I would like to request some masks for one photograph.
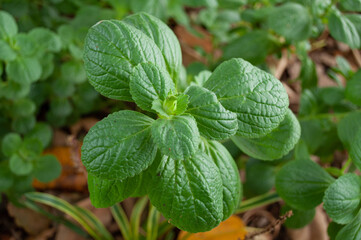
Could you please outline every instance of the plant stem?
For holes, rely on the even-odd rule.
[[[239,208],[235,211],[235,214],[239,214],[252,209],[262,206],[277,202],[277,201],[281,200],[281,199],[276,192],[270,192],[265,194],[252,198],[246,200],[241,203]]]

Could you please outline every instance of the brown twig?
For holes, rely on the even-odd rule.
[[[354,57],[356,62],[357,62],[359,68],[360,66],[361,68],[361,56],[360,52],[356,49],[352,49],[352,53]]]
[[[280,79],[282,75],[286,69],[288,64],[288,54],[287,49],[282,49],[282,56],[279,62],[278,63],[277,68],[276,66],[275,74],[274,74],[277,79]]]
[[[246,236],[245,240],[253,239],[255,237],[262,234],[274,231],[277,226],[282,224],[289,218],[293,215],[292,209],[283,215],[278,218],[273,224],[271,224],[266,228],[260,231],[254,232],[251,233]]]

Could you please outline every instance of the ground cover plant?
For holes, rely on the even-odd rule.
[[[232,59],[219,65],[203,84],[191,84],[183,93],[177,90],[181,64],[181,55],[179,43],[168,27],[158,19],[142,12],[121,20],[100,21],[90,29],[85,41],[84,59],[87,75],[92,85],[102,94],[111,98],[135,102],[142,112],[124,110],[113,113],[95,125],[86,136],[82,148],[82,160],[88,172],[88,180],[90,195],[93,204],[98,207],[108,207],[130,196],[148,195],[152,204],[173,224],[179,228],[191,232],[198,232],[210,230],[229,217],[238,207],[242,190],[237,168],[233,159],[225,147],[216,141],[233,137],[243,150],[252,155],[263,154],[263,159],[271,159],[280,158],[291,150],[298,140],[300,133],[298,121],[288,107],[288,97],[282,85],[276,78],[241,59]],[[278,141],[279,147],[266,146],[273,141]]]

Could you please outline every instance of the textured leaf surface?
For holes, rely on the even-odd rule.
[[[173,32],[165,23],[154,17],[148,14],[144,13],[132,14],[134,15],[129,16],[122,21],[124,21],[140,30],[150,38],[152,39],[162,52],[167,68],[167,69],[173,80],[175,80],[178,78],[182,64],[182,57],[180,45],[177,38]],[[159,8],[159,6],[156,7]]]
[[[294,148],[300,138],[301,130],[299,123],[297,119],[289,108],[286,115],[284,119],[277,128],[276,128],[270,133],[265,136],[258,138],[245,138],[237,135],[232,137],[232,140],[243,152],[252,157],[263,160],[273,160],[281,158]]]
[[[212,159],[218,168],[222,180],[223,188],[223,220],[227,219],[235,210],[239,205],[240,200],[242,195],[242,187],[238,170],[234,160],[226,148],[220,143],[216,141],[203,141],[204,146],[206,154]]]
[[[150,63],[140,63],[134,70],[130,78],[130,91],[133,99],[138,106],[144,110],[149,111],[153,111],[152,106],[153,101],[158,99],[165,100],[170,90],[175,91],[175,87],[172,80],[167,72],[154,65]]]
[[[309,160],[296,160],[288,163],[281,168],[276,177],[276,186],[277,192],[288,205],[297,209],[304,210],[312,209],[321,203],[323,198],[324,192],[334,180],[326,171],[313,161]]]
[[[326,211],[329,217],[334,221],[340,224],[346,224],[353,220],[356,216],[360,210],[361,186],[361,181],[360,177],[352,173],[339,177],[334,183],[332,183],[326,191],[323,199],[324,203],[323,207]]]
[[[336,240],[344,240],[349,239],[354,240],[361,239],[361,210],[356,217],[355,219],[341,229],[336,236]]]
[[[251,137],[253,138],[262,136],[272,131],[283,119],[289,103],[287,94],[281,83],[273,76],[253,66],[249,63],[241,59],[232,59],[219,65],[204,85],[204,87],[214,92],[223,106],[228,110],[237,114],[238,124],[238,129],[237,134],[246,137]]]
[[[0,39],[4,39],[12,37],[17,33],[18,29],[17,25],[14,18],[8,13],[4,11],[0,11]]]
[[[299,41],[307,39],[311,34],[312,19],[307,9],[303,6],[299,4],[295,3],[286,3],[279,7],[277,7],[271,10],[266,21],[267,26],[274,30],[277,33],[285,37],[289,41]]]
[[[153,119],[150,118],[140,113],[132,111],[125,110],[111,114],[92,127],[84,139],[82,150],[82,160],[88,172],[98,177],[105,179],[115,179],[122,180],[138,174],[147,168],[153,162],[156,152],[156,147],[151,138],[150,129]]]
[[[157,174],[152,182],[149,197],[152,204],[174,225],[183,230],[190,232],[200,232],[207,231],[217,226],[221,221],[223,216],[222,211],[222,180],[216,165],[205,153],[196,153],[192,158],[181,160],[175,160],[166,156],[163,157],[157,169]]]
[[[331,36],[337,40],[345,43],[351,47],[352,48],[359,48],[361,45],[361,40],[356,28],[352,22],[346,17],[340,13],[339,12],[334,13],[336,12],[330,14],[328,27],[329,27],[330,32]]]
[[[129,91],[129,81],[130,75],[134,67],[143,62],[149,62],[161,67],[166,68],[165,62],[161,52],[157,45],[144,33],[132,26],[123,22],[115,20],[105,20],[99,22],[90,29],[85,40],[84,57],[86,72],[91,84],[102,94],[108,97],[121,100],[132,101]]]
[[[197,151],[200,141],[200,137],[196,123],[195,119],[190,115],[182,115],[178,116],[175,116],[169,119],[164,119],[160,118],[155,121],[152,126],[152,136],[162,153],[175,159],[184,159],[189,157]]]
[[[130,196],[134,192],[136,188],[139,183],[139,175],[129,178],[127,178],[121,181],[119,180],[108,180],[99,178],[89,173],[88,178],[88,186],[89,190],[90,198],[92,205],[98,208],[104,208],[112,206],[117,203],[122,201]]]
[[[191,114],[196,120],[197,124],[200,134],[210,139],[216,139],[218,140],[225,139],[235,134],[238,128],[237,118],[236,114],[225,109],[218,100],[216,95],[210,91],[202,87],[198,86],[191,86],[185,90],[185,94],[189,95],[189,100],[187,112]]]

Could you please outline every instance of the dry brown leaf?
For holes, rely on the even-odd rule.
[[[35,235],[40,233],[44,230],[48,228],[51,222],[48,218],[27,208],[19,208],[10,203],[7,206],[7,208],[9,215],[13,217],[17,226],[21,227],[22,228],[28,233],[31,235]]]
[[[246,233],[245,225],[244,224],[242,220],[238,216],[234,215],[233,215],[226,220],[220,223],[220,225],[210,231],[206,232],[196,233],[188,235],[188,233],[182,230],[178,236],[178,240],[182,240],[183,238],[189,240],[244,240]],[[188,236],[187,238],[184,236]]]

